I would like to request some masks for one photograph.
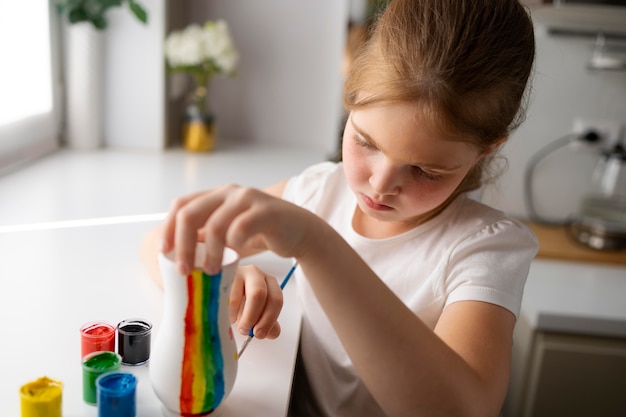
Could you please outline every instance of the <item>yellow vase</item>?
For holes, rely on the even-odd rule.
[[[216,136],[216,128],[213,120],[195,119],[197,120],[186,120],[182,127],[183,146],[186,150],[196,152],[207,152],[213,150],[215,146]]]
[[[207,89],[204,87],[198,87],[192,92],[185,110],[182,128],[182,142],[185,149],[194,152],[207,152],[214,149],[216,140],[216,124],[214,116],[207,101]]]

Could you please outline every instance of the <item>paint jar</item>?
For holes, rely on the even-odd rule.
[[[118,352],[122,358],[122,363],[126,365],[140,365],[145,363],[149,360],[150,352],[152,324],[145,320],[137,319],[128,319],[120,322],[117,326],[117,340]]]
[[[62,417],[62,383],[44,376],[26,384],[20,388],[21,406],[21,416],[24,417]]]
[[[101,375],[108,372],[114,372],[120,370],[121,360],[121,356],[115,352],[103,351],[98,352],[94,352],[84,357],[82,361],[83,383],[83,399],[86,403],[93,404],[97,404],[97,396],[96,379]]]
[[[134,374],[117,372],[103,374],[96,379],[97,395],[98,417],[136,417],[136,392],[137,380]]]
[[[96,321],[87,323],[80,328],[81,340],[81,358],[82,358],[91,353],[99,351],[108,351],[115,352],[115,327],[110,323],[102,321]]]

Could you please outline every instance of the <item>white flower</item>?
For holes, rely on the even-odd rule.
[[[232,73],[236,66],[238,59],[238,55],[236,51],[226,22],[222,20],[214,22],[207,22],[205,25],[205,33],[207,36],[205,46],[207,49],[207,56],[211,56],[215,61],[216,65],[225,73]]]
[[[165,55],[171,68],[184,67],[204,66],[206,71],[230,74],[234,72],[238,59],[238,55],[235,48],[226,21],[219,20],[214,22],[210,21],[203,26],[192,24],[181,31],[172,32],[165,41]]]
[[[204,59],[203,52],[201,48],[201,44],[195,39],[202,31],[199,25],[192,25],[181,32],[173,32],[166,41],[165,48],[166,53],[170,66],[174,67],[181,66],[190,66],[200,64]]]

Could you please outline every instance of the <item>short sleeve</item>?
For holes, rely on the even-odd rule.
[[[484,226],[481,230],[462,239],[450,254],[449,270],[442,288],[447,295],[445,306],[458,301],[473,300],[495,304],[510,310],[517,318],[520,312],[522,296],[530,265],[537,252],[538,246],[536,237],[525,225],[512,219],[504,219]]]

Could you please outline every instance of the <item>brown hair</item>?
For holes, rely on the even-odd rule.
[[[533,26],[528,11],[516,0],[392,0],[374,25],[368,41],[350,68],[344,91],[344,100],[347,111],[376,104],[405,102],[418,104],[421,120],[428,123],[445,137],[456,140],[471,141],[481,152],[505,139],[525,119],[525,92],[532,69],[535,52]],[[480,187],[483,181],[483,172],[491,158],[482,158],[461,183],[455,194]]]

